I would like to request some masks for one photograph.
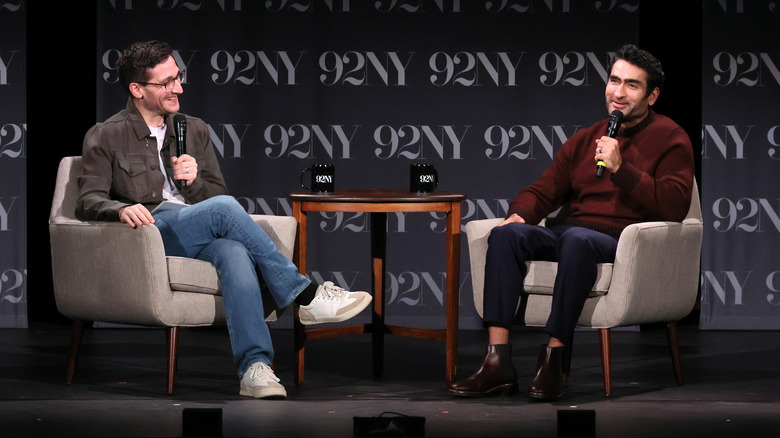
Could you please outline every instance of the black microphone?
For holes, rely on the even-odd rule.
[[[620,127],[622,123],[623,113],[618,110],[614,110],[610,115],[607,126],[606,135],[611,138],[615,138]],[[606,168],[604,161],[600,160],[597,163],[597,170],[596,177],[602,177],[603,173]]]
[[[174,122],[176,134],[177,142],[177,156],[179,157],[186,153],[186,131],[187,127],[186,116],[179,114],[174,117]],[[182,185],[186,184],[186,181],[180,179],[179,182]]]

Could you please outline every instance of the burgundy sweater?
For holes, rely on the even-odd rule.
[[[597,141],[606,131],[607,119],[587,128],[580,130],[565,142],[550,166],[537,181],[519,193],[509,206],[507,216],[516,213],[530,224],[536,224],[560,207],[561,211],[555,219],[548,219],[548,225],[559,223],[584,227],[606,233],[617,238],[626,226],[633,223],[656,220],[683,221],[690,206],[694,174],[694,162],[691,142],[684,130],[670,119],[651,110],[648,116],[636,126],[618,131],[617,138],[623,162],[616,173],[605,171],[601,178],[597,177],[594,159]]]

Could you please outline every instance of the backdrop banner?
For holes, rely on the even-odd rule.
[[[569,1],[351,0],[187,1],[98,1],[98,96],[96,121],[102,121],[125,107],[127,96],[118,83],[114,66],[120,51],[135,41],[157,39],[173,45],[178,64],[186,70],[181,101],[182,111],[207,122],[230,191],[250,213],[291,215],[290,192],[301,190],[299,174],[314,163],[335,165],[335,188],[408,188],[411,163],[433,163],[440,177],[439,190],[463,192],[469,199],[462,204],[462,221],[504,216],[510,199],[542,173],[564,141],[578,130],[606,117],[604,94],[609,56],[617,47],[638,40],[638,1]],[[444,328],[444,220],[440,214],[409,213],[388,215],[387,318],[389,323]],[[309,215],[307,275],[318,281],[331,280],[354,291],[370,289],[369,222],[367,214],[327,213]],[[462,243],[460,327],[482,327],[473,305],[465,236]],[[291,324],[289,311],[277,324]]]
[[[777,43],[780,39],[780,10],[775,0],[744,2],[706,1],[703,22],[703,86],[702,175],[704,234],[701,283],[702,291],[700,327],[706,329],[780,329],[780,191],[778,173],[780,169],[780,113],[776,110],[780,96],[780,54]]]
[[[23,1],[0,1],[0,327],[26,328],[28,324],[27,311],[27,235],[26,134],[26,14]]]

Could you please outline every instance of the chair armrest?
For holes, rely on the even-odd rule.
[[[70,220],[65,223],[50,223],[50,234],[54,291],[58,310],[66,316],[73,319],[149,325],[164,325],[159,314],[162,305],[159,294],[167,294],[164,299],[171,299],[164,249],[159,231],[154,225],[132,228],[120,222],[83,222]]]
[[[492,219],[476,220],[468,222],[465,226],[468,246],[472,281],[473,298],[476,309],[479,315],[483,316],[483,294],[486,254],[488,246],[488,238],[492,229],[502,221],[501,218]]]
[[[278,251],[284,255],[288,259],[292,260],[297,229],[297,222],[294,217],[288,216],[258,215],[250,215],[255,222],[266,232],[275,244]]]
[[[693,309],[698,292],[701,246],[703,227],[701,220],[690,218],[682,222],[666,222],[658,221],[633,224],[625,228],[619,239],[611,284],[608,293],[603,297],[604,307],[610,309],[609,314],[599,314],[599,304],[595,309],[593,319],[605,318],[608,326],[614,326],[662,321],[676,321],[686,316]]]

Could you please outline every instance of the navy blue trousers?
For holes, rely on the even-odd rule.
[[[558,262],[558,271],[554,286],[552,306],[545,329],[547,333],[570,346],[575,328],[585,302],[597,276],[597,264],[614,262],[618,240],[606,234],[580,227],[564,226],[555,226],[548,228],[541,226],[513,223],[492,229],[488,240],[484,292],[484,322],[487,327],[496,326],[510,329],[516,318],[515,314],[523,288],[523,282],[527,272],[526,261],[537,260]]]

